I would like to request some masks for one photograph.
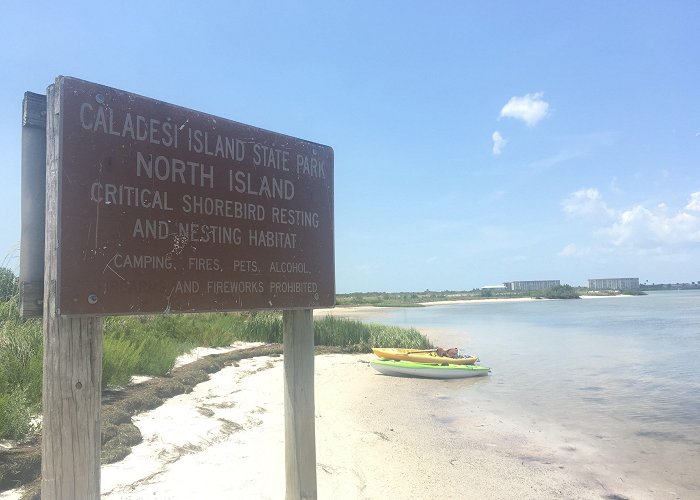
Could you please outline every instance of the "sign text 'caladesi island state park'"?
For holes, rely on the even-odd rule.
[[[59,172],[58,311],[65,315],[139,314],[184,311],[211,311],[329,307],[335,302],[333,204],[333,148],[253,127],[107,87],[67,77],[59,77]]]

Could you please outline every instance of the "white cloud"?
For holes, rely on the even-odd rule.
[[[679,212],[670,216],[666,213],[665,206],[654,212],[638,204],[630,209],[620,213],[615,223],[600,232],[610,238],[611,243],[617,247],[630,247],[644,249],[690,243],[700,243],[700,217],[684,211]]]
[[[500,113],[500,117],[508,117],[521,120],[529,126],[534,126],[548,115],[549,107],[549,103],[543,100],[543,93],[527,94],[521,97],[515,96],[510,99],[502,109]]]
[[[507,140],[501,135],[499,131],[494,131],[492,135],[493,144],[492,153],[495,155],[500,155],[507,142]]]
[[[686,210],[695,211],[700,211],[700,191],[691,194],[691,198],[689,202],[686,206]]]
[[[670,254],[687,245],[695,247],[700,243],[700,192],[691,193],[687,206],[673,213],[663,201],[651,209],[639,204],[624,210],[615,210],[608,207],[599,191],[595,187],[574,192],[562,202],[563,211],[571,216],[581,216],[598,222],[603,215],[608,222],[593,230],[593,237],[597,239],[596,248],[597,253],[612,251],[624,251],[626,256],[631,253],[642,254]],[[560,256],[580,255],[586,250],[578,248],[572,243],[559,252]]]
[[[614,215],[614,211],[610,209],[602,199],[600,192],[596,188],[580,189],[573,193],[561,203],[565,213],[572,216],[605,216],[609,217]]]

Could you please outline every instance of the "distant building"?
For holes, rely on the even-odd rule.
[[[486,285],[481,287],[481,290],[487,290],[504,291],[508,288],[504,285]]]
[[[504,285],[508,290],[515,291],[531,291],[542,290],[552,288],[556,286],[560,286],[560,280],[540,280],[538,281],[519,281],[505,282]]]
[[[606,279],[588,279],[588,288],[591,290],[632,290],[639,289],[639,278],[608,278]]]

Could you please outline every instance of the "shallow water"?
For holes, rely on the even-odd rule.
[[[480,355],[481,364],[492,367],[492,373],[486,380],[465,380],[445,387],[452,403],[474,405],[541,432],[558,433],[563,440],[594,448],[602,460],[609,460],[640,478],[657,477],[682,492],[695,492],[700,495],[700,361],[700,291],[669,291],[650,293],[644,296],[575,300],[479,303],[383,310],[372,316],[371,321],[416,328],[427,333],[434,344],[446,347],[457,346],[468,353]]]

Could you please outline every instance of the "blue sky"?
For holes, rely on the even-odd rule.
[[[651,282],[700,281],[700,4],[694,1],[622,2],[163,2],[29,2],[10,0],[2,8],[0,58],[0,146],[3,152],[3,181],[0,186],[0,251],[16,270],[20,233],[20,170],[21,102],[24,91],[42,93],[58,74],[76,77],[334,147],[335,153],[335,242],[337,292],[374,291],[462,290],[514,280],[557,279],[572,285],[585,285],[588,278],[635,277]]]

